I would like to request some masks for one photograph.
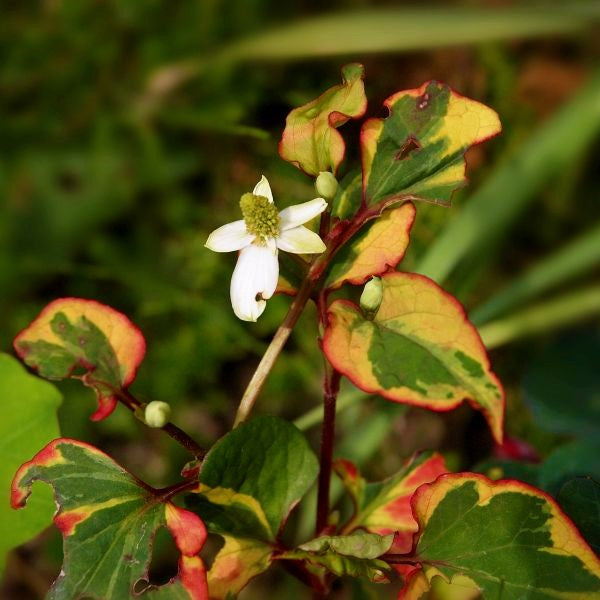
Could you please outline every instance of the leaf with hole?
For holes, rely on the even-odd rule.
[[[363,194],[364,204],[369,207],[377,205],[387,206],[400,199],[416,199],[441,204],[448,205],[454,191],[465,184],[465,162],[464,155],[467,149],[498,134],[501,128],[498,116],[492,109],[478,102],[462,96],[445,84],[430,81],[415,89],[398,92],[387,99],[384,104],[391,114],[385,119],[374,118],[366,121],[361,128],[361,152],[363,172]]]
[[[206,529],[198,515],[173,505],[167,493],[152,488],[132,475],[98,449],[79,441],[60,438],[51,442],[18,470],[12,483],[11,502],[14,509],[24,507],[30,495],[33,482],[42,481],[52,485],[58,509],[53,521],[63,534],[64,558],[62,569],[50,592],[50,598],[128,598],[145,585],[144,595],[195,600],[208,599],[204,565],[198,554],[206,540]],[[158,589],[148,584],[148,569],[151,559],[151,545],[158,527],[166,527],[173,537],[180,554],[178,576]]]

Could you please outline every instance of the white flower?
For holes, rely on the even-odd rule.
[[[251,194],[243,194],[240,204],[244,219],[224,225],[211,233],[205,245],[209,249],[219,252],[241,251],[232,277],[230,291],[231,301],[235,314],[241,319],[247,321],[256,321],[265,309],[266,302],[275,292],[279,276],[278,249],[292,253],[313,254],[324,252],[326,246],[317,234],[302,225],[315,217],[325,210],[327,203],[322,197],[301,204],[292,206],[278,212],[273,202],[273,197],[268,180],[263,176]]]

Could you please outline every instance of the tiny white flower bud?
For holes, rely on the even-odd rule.
[[[382,301],[383,295],[383,285],[380,277],[374,277],[366,283],[360,298],[360,305],[367,319],[372,320],[378,311]]]
[[[161,401],[152,401],[145,407],[144,420],[149,427],[156,428],[162,428],[169,420],[171,412],[171,408],[168,403]]]
[[[321,171],[315,181],[315,187],[318,194],[324,198],[329,200],[334,198],[336,194],[338,186],[338,181],[332,173],[327,171]]]

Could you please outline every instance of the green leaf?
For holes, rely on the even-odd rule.
[[[360,528],[382,535],[395,532],[394,552],[408,552],[412,546],[413,535],[417,530],[417,524],[412,514],[410,502],[415,491],[420,485],[431,482],[448,471],[442,457],[437,453],[425,452],[408,459],[400,471],[383,481],[368,483],[362,478],[353,464],[343,459],[335,460],[334,468],[353,500],[355,511],[351,519],[343,528],[343,532],[350,532]]]
[[[322,536],[311,540],[299,546],[299,549],[311,552],[324,553],[331,551],[346,556],[352,556],[356,558],[369,559],[374,559],[389,551],[395,535],[391,534],[383,536],[362,531],[359,531],[348,535],[330,536]]]
[[[53,441],[20,468],[13,481],[11,503],[15,509],[24,506],[31,492],[32,482],[39,480],[51,484],[58,509],[53,522],[61,530],[64,540],[64,560],[62,569],[50,592],[49,598],[64,599],[84,597],[97,599],[130,597],[135,589],[139,591],[139,582],[148,581],[147,572],[151,558],[151,543],[158,527],[166,527],[171,533],[180,552],[178,576],[154,592],[157,597],[196,600],[207,598],[204,565],[198,554],[206,538],[206,530],[202,522],[194,513],[177,507],[169,501],[169,495],[154,489],[137,479],[99,450],[82,442],[62,438]],[[151,586],[147,594],[153,595]]]
[[[268,568],[277,545],[276,538],[292,509],[314,482],[318,471],[318,462],[307,441],[297,428],[283,419],[272,417],[257,417],[238,426],[215,444],[205,458],[199,477],[200,484],[186,498],[187,505],[201,516],[210,531],[224,537],[225,545],[217,555],[208,574],[210,597],[225,598],[229,592],[234,594],[240,591],[250,579]]]
[[[138,328],[123,314],[96,301],[74,298],[63,298],[54,301],[44,308],[37,318],[14,339],[14,347],[20,358],[29,366],[37,370],[41,376],[51,379],[61,379],[72,376],[80,377],[84,384],[96,390],[98,407],[91,420],[100,420],[108,416],[115,408],[117,401],[115,394],[124,389],[134,380],[137,369],[145,353],[145,340]]]
[[[445,474],[431,484],[426,484],[418,489],[413,500],[413,510],[420,527],[414,552],[428,579],[439,574],[449,581],[458,576],[478,587],[484,598],[527,598],[532,600],[556,598],[600,598],[600,561],[549,495],[526,485],[510,480],[494,482],[473,473]]]
[[[598,8],[595,2],[560,3],[550,2],[530,6],[514,4],[497,6],[457,5],[447,6],[431,2],[417,5],[340,11],[291,22],[236,42],[224,49],[223,56],[231,60],[288,60],[306,57],[318,57],[418,50],[429,50],[440,47],[583,31],[598,18]]]
[[[539,486],[555,496],[564,484],[571,478],[579,476],[590,476],[600,481],[600,461],[590,459],[600,456],[600,439],[575,441],[559,446],[544,460],[539,473]]]
[[[211,488],[225,488],[254,498],[263,510],[272,535],[276,535],[291,510],[311,486],[318,472],[318,462],[306,439],[296,427],[283,419],[265,416],[255,418],[240,425],[214,445],[206,456],[199,478],[202,485]]]
[[[476,330],[467,320],[463,309],[458,302],[430,280],[419,275],[393,272],[382,275],[383,299],[375,318],[367,319],[356,305],[346,300],[334,300],[329,309],[328,322],[323,341],[323,349],[331,364],[361,389],[370,393],[377,393],[390,400],[424,407],[434,410],[449,410],[459,405],[465,398],[477,409],[483,412],[496,439],[501,442],[504,405],[504,394],[500,383],[491,370],[485,349]]]
[[[500,122],[497,114],[487,106],[459,95],[446,85],[432,81],[424,84],[420,88],[398,92],[386,100],[384,104],[391,114],[385,119],[368,119],[361,128],[361,151],[363,171],[363,200],[366,206],[387,206],[398,200],[415,199],[447,205],[454,191],[466,183],[464,154],[468,148],[498,134],[500,130]]]
[[[386,562],[376,559],[389,550],[394,540],[393,534],[385,536],[360,531],[349,535],[319,537],[303,544],[296,549],[282,554],[280,559],[301,560],[315,567],[326,570],[338,576],[349,576],[367,578],[375,582],[382,583],[390,581],[385,573],[390,569]]]
[[[0,422],[0,486],[3,491],[2,501],[0,505],[0,530],[2,534],[0,541],[0,575],[2,571],[5,557],[8,550],[32,538],[45,528],[51,524],[55,508],[50,491],[44,488],[38,490],[35,497],[26,510],[16,513],[9,506],[9,489],[14,474],[20,465],[29,458],[38,449],[59,435],[59,430],[56,412],[61,402],[61,396],[53,385],[27,373],[23,366],[14,358],[5,354],[0,354],[0,395],[3,405],[3,416]]]
[[[525,398],[533,412],[536,424],[549,431],[592,439],[600,436],[600,387],[598,383],[598,369],[597,358],[600,354],[600,335],[594,331],[578,331],[558,338],[533,357],[525,375],[523,383]],[[572,401],[575,396],[576,402]]]
[[[407,202],[401,206],[385,212],[381,217],[364,227],[348,244],[344,245],[334,257],[325,282],[325,286],[330,289],[336,289],[346,282],[356,285],[360,285],[366,282],[370,277],[383,274],[391,268],[395,268],[402,259],[408,246],[410,230],[414,221],[416,211],[413,203]]]
[[[483,474],[487,477],[494,480],[503,479],[515,479],[528,484],[539,487],[539,477],[540,465],[522,461],[495,459],[492,458],[478,463],[472,470]]]
[[[577,477],[564,484],[559,493],[557,499],[562,508],[574,522],[591,547],[596,553],[600,555],[600,484],[589,477]]]
[[[364,68],[361,64],[353,63],[342,68],[343,83],[329,89],[316,99],[291,111],[286,120],[286,125],[279,146],[279,152],[282,158],[310,175],[316,176],[323,171],[330,171],[335,174],[345,155],[345,144],[342,137],[335,129],[351,119],[362,117],[366,110],[367,102],[364,92]]]

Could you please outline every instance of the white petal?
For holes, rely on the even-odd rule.
[[[252,244],[241,250],[231,281],[230,293],[233,309],[237,317],[245,321],[256,321],[265,309],[266,304],[265,300],[271,297],[275,291],[278,279],[278,268],[277,249],[266,246],[259,246]]]
[[[307,254],[321,253],[327,248],[319,236],[304,226],[301,226],[290,229],[281,232],[280,236],[277,240],[277,245],[279,249],[292,253]]]
[[[239,220],[222,226],[212,232],[209,236],[205,244],[206,247],[216,252],[227,252],[239,250],[251,244],[255,237],[254,235],[247,232],[244,220]]]
[[[256,195],[266,197],[272,204],[273,200],[273,197],[269,182],[266,177],[262,175],[261,179],[256,185],[253,190],[253,194]]]
[[[303,224],[317,216],[327,208],[327,202],[322,198],[317,198],[307,202],[289,207],[281,211],[279,214],[281,220],[280,225],[280,229],[284,231]]]

